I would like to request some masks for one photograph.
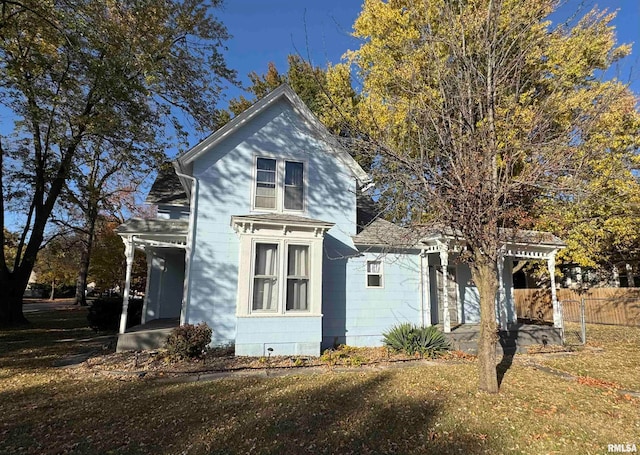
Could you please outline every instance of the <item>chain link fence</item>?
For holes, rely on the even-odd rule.
[[[587,340],[587,324],[598,324],[617,325],[640,326],[640,298],[630,298],[624,299],[612,297],[604,298],[587,298],[562,300],[562,315],[565,327],[564,339],[566,344],[584,344]]]

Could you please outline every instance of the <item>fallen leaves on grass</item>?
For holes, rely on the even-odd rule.
[[[620,388],[620,385],[614,382],[586,376],[579,376],[576,381],[580,384],[586,385],[594,387],[605,388],[609,388],[616,389]]]

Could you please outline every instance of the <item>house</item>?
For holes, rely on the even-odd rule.
[[[371,183],[367,174],[339,144],[288,86],[284,84],[175,160],[173,169],[160,173],[146,201],[158,205],[157,220],[132,219],[117,229],[125,244],[127,272],[118,350],[155,346],[166,338],[167,330],[179,324],[206,322],[213,330],[213,345],[234,344],[236,355],[319,355],[323,349],[339,344],[358,346],[380,346],[382,333],[399,323],[441,324],[445,332],[461,324],[479,323],[479,297],[467,266],[456,262],[461,247],[454,233],[436,229],[426,230],[419,235],[381,219],[367,218],[358,201]],[[505,330],[517,322],[512,293],[511,266],[513,258],[546,259],[551,269],[562,242],[549,234],[526,232],[505,241],[499,297],[497,303],[500,326]],[[126,330],[129,285],[134,248],[143,249],[147,254],[148,276],[141,326]],[[554,296],[555,327],[562,327],[561,314]]]

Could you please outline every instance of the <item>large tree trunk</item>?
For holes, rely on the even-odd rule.
[[[50,297],[49,300],[52,301],[55,299],[55,288],[56,284],[55,279],[53,279],[51,285]]]
[[[478,343],[479,389],[486,392],[493,393],[498,393],[497,362],[496,351],[498,338],[496,316],[496,297],[498,289],[497,264],[485,257],[476,261],[471,267],[472,277],[478,289],[480,297],[480,337]]]
[[[27,324],[28,322],[23,313],[23,296],[29,279],[22,279],[24,274],[11,273],[7,271],[0,271],[0,326],[6,327]]]

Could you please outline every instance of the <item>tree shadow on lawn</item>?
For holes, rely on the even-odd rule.
[[[56,386],[55,397],[48,396],[43,388],[38,389],[39,399],[29,400],[30,406],[19,407],[10,424],[4,423],[6,440],[0,443],[0,452],[22,445],[25,453],[39,453],[45,448],[51,453],[171,454],[223,454],[246,453],[275,454],[403,454],[493,453],[501,451],[499,435],[481,435],[481,428],[465,428],[446,421],[447,395],[441,390],[423,390],[418,384],[399,377],[404,371],[376,371],[372,372],[334,373],[276,378],[239,378],[220,381],[174,384],[143,381],[125,382],[110,380],[60,381]],[[410,379],[420,377],[418,370],[410,373]],[[2,400],[12,399],[11,394],[3,394]]]

